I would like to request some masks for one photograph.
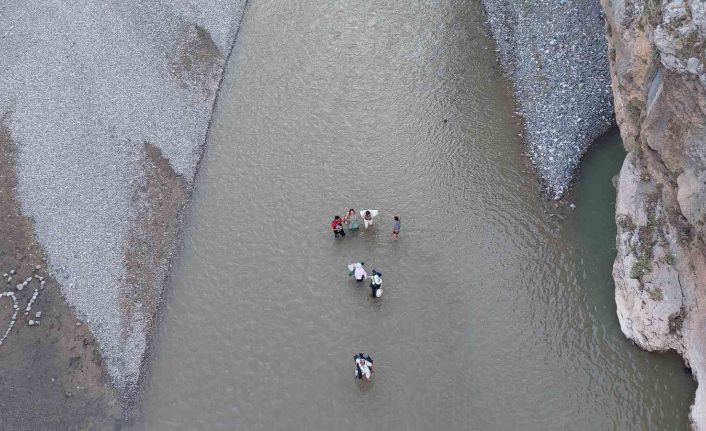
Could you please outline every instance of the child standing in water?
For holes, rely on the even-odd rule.
[[[401,226],[401,222],[399,216],[394,216],[392,226],[392,240],[397,240],[400,230]]]
[[[343,228],[343,225],[342,220],[340,216],[336,215],[333,220],[331,224],[331,227],[334,233],[335,238],[344,237],[345,237],[345,232]]]

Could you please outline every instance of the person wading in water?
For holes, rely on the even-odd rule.
[[[343,218],[343,221],[350,231],[353,231],[358,229],[359,225],[357,219],[357,215],[355,209],[351,208],[350,208],[347,213]]]
[[[363,217],[364,221],[364,225],[366,229],[371,226],[372,226],[373,222],[373,216],[370,210],[367,211],[366,210]]]
[[[382,274],[374,269],[373,269],[371,277],[371,281],[370,286],[372,292],[372,296],[376,298],[382,296],[382,291],[381,287],[382,281],[382,277],[381,279]]]
[[[392,226],[392,240],[397,240],[401,227],[401,222],[399,216],[394,216]]]
[[[331,227],[334,233],[335,238],[344,237],[345,237],[345,232],[343,228],[343,224],[342,220],[340,216],[336,215],[331,223]]]
[[[354,358],[356,368],[355,371],[355,375],[356,379],[363,379],[363,378],[367,381],[371,381],[371,374],[374,373],[374,367],[372,358],[368,354],[358,353]]]

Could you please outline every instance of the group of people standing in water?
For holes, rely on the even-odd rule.
[[[343,217],[336,215],[331,223],[331,227],[335,238],[341,238],[346,236],[346,229],[348,229],[349,233],[355,231],[359,228],[358,217],[358,213],[351,207]],[[360,212],[360,216],[364,224],[364,228],[367,229],[373,225],[374,218],[378,215],[378,210],[364,210]],[[392,223],[392,239],[397,241],[401,228],[401,221],[399,216],[394,216]]]
[[[336,215],[331,223],[331,228],[336,239],[345,237],[348,229],[348,233],[355,232],[360,226],[358,221],[359,215],[362,220],[365,230],[373,226],[374,218],[378,215],[378,211],[370,209],[357,212],[351,207],[343,217]],[[354,277],[357,283],[362,283],[369,278],[370,282],[371,293],[374,298],[380,298],[383,292],[382,287],[382,274],[374,268],[369,276],[364,267],[364,261],[352,263],[348,265],[349,275]],[[367,354],[359,353],[354,355],[355,367],[355,377],[358,379],[364,379],[370,381],[371,375],[374,371],[373,359]],[[394,216],[392,222],[392,240],[397,240],[401,229],[401,221],[399,216]]]

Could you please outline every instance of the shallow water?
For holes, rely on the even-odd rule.
[[[310,430],[446,430],[685,429],[694,386],[675,355],[654,355],[638,350],[621,336],[616,318],[610,269],[614,255],[613,189],[610,181],[624,157],[615,132],[589,154],[573,196],[575,211],[540,199],[536,180],[522,156],[508,83],[502,79],[478,4],[464,1],[423,2],[258,1],[249,4],[221,93],[190,216],[183,253],[175,271],[145,398],[145,429]],[[381,209],[375,228],[335,241],[328,227],[331,217],[348,207]],[[385,296],[377,301],[348,277],[345,265],[357,259],[383,272]],[[353,381],[353,353],[370,352],[378,369],[371,385]],[[390,217],[401,214],[404,227],[397,243],[390,240]]]

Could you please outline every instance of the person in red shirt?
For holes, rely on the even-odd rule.
[[[344,237],[345,237],[345,232],[343,226],[343,222],[340,216],[336,215],[331,223],[331,227],[334,233],[335,238]]]

